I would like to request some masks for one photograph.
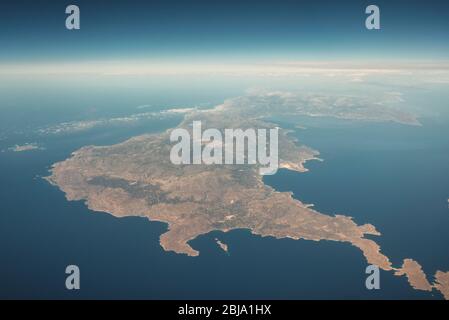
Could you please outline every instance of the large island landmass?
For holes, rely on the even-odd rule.
[[[386,271],[394,271],[397,276],[405,275],[414,289],[429,291],[436,288],[448,299],[449,273],[438,271],[435,276],[435,284],[430,284],[418,263],[406,258],[402,267],[395,268],[376,242],[366,236],[381,236],[372,224],[357,225],[350,216],[324,214],[294,198],[290,192],[279,192],[264,184],[257,165],[175,165],[170,162],[170,151],[173,144],[169,140],[170,130],[157,134],[141,135],[111,146],[86,146],[74,152],[70,158],[53,165],[48,181],[57,186],[65,193],[68,200],[84,200],[91,210],[109,213],[117,217],[140,216],[167,223],[169,229],[160,238],[161,245],[165,250],[196,257],[199,253],[188,244],[190,240],[215,230],[226,232],[235,229],[249,229],[255,235],[316,241],[327,240],[347,243],[359,248],[369,264],[373,264]],[[420,125],[413,115],[390,108],[384,104],[362,105],[346,97],[333,99],[316,97],[306,98],[284,93],[269,93],[245,96],[227,100],[223,104],[209,110],[190,110],[178,127],[191,130],[191,122],[201,120],[204,129],[215,128],[222,130],[226,128],[273,128],[279,125],[269,120],[273,116],[311,115],[370,121],[392,121],[412,125]],[[279,138],[279,167],[300,172],[306,172],[305,162],[318,159],[319,152],[303,145],[289,135],[289,131],[281,128]]]

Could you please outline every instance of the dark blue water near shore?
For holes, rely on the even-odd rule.
[[[175,125],[179,119],[166,119],[138,128],[90,133],[45,141],[46,150],[19,153],[7,152],[0,154],[1,182],[0,249],[2,253],[0,298],[220,298],[265,299],[324,298],[328,299],[359,298],[373,299],[390,298],[441,298],[437,296],[412,290],[406,280],[385,272],[381,274],[381,291],[369,291],[364,287],[366,262],[358,249],[347,244],[324,241],[318,242],[265,238],[251,235],[248,230],[237,230],[227,233],[213,232],[191,241],[191,245],[201,253],[199,257],[190,257],[163,251],[159,244],[159,237],[166,229],[166,225],[136,217],[116,218],[104,213],[93,213],[81,202],[68,202],[61,191],[37,176],[46,176],[49,165],[68,157],[72,151],[89,144],[104,145],[115,143],[142,132],[156,131]],[[307,203],[315,203],[317,209],[328,214],[341,213],[353,216],[358,223],[372,222],[384,235],[375,240],[381,244],[384,252],[396,262],[405,257],[416,258],[430,275],[438,268],[449,271],[449,261],[444,248],[449,242],[445,231],[449,221],[446,192],[449,188],[441,170],[447,167],[447,154],[440,150],[446,140],[435,140],[431,129],[388,125],[328,127],[326,122],[308,122],[309,129],[296,131],[302,141],[320,150],[325,161],[308,163],[311,172],[299,174],[281,170],[277,174],[264,180],[278,190],[293,191],[297,197]],[[81,268],[81,291],[65,290],[65,266],[75,264]],[[218,238],[229,245],[229,253],[222,252],[213,239]],[[417,149],[405,141],[411,137]]]
[[[431,281],[436,270],[449,271],[449,258],[446,253],[449,240],[447,229],[449,225],[449,211],[447,199],[449,192],[449,127],[444,123],[424,119],[422,127],[407,126],[395,124],[356,123],[348,121],[336,121],[332,119],[321,119],[301,118],[300,123],[306,126],[305,130],[299,129],[294,133],[302,143],[312,146],[320,151],[323,162],[313,161],[306,165],[311,171],[302,174],[281,170],[274,176],[266,177],[264,181],[280,191],[292,191],[296,197],[306,203],[313,203],[318,211],[329,214],[343,214],[352,216],[358,224],[371,223],[383,234],[379,237],[371,237],[382,246],[382,250],[398,267],[404,258],[412,258],[420,262]],[[287,127],[293,124],[283,123]]]
[[[192,246],[202,253],[194,258],[163,251],[158,242],[159,235],[167,229],[165,224],[152,222],[136,217],[117,219],[107,214],[90,212],[82,202],[67,202],[60,191],[35,175],[45,175],[48,165],[65,158],[75,149],[85,144],[107,144],[120,141],[119,136],[102,135],[50,143],[47,150],[27,153],[4,153],[1,157],[2,182],[1,186],[2,204],[0,243],[3,258],[0,268],[2,279],[1,298],[275,298],[401,298],[432,297],[412,290],[404,279],[395,277],[388,273],[382,273],[382,291],[367,291],[364,286],[366,264],[358,249],[342,243],[300,241],[255,237],[245,230],[238,230],[227,233],[215,232],[201,236],[191,242]],[[369,210],[349,210],[346,206],[364,201],[334,196],[341,201],[333,204],[318,186],[329,184],[329,177],[320,171],[325,164],[337,165],[327,158],[325,163],[314,163],[310,174],[299,175],[283,171],[266,180],[280,189],[291,190],[303,196],[304,200],[317,203],[318,209],[331,213],[337,210],[351,214],[360,213],[355,219],[378,223],[378,218],[369,216]],[[65,289],[65,266],[76,263],[81,269],[81,291],[72,292]],[[224,253],[213,241],[216,236],[229,245],[229,254]],[[387,237],[382,243],[391,256],[401,257],[402,253],[394,255],[395,244],[388,245]],[[324,174],[316,183],[308,180],[311,174]],[[163,124],[159,123],[152,128],[157,131]],[[128,132],[129,137],[139,132]],[[379,226],[384,232],[384,226],[379,222]],[[418,255],[425,263],[429,261]]]

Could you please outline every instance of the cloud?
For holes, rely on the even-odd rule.
[[[15,152],[22,152],[36,150],[45,150],[45,148],[41,146],[40,146],[36,143],[26,143],[22,145],[17,145],[17,144],[7,149],[10,151]]]
[[[98,75],[112,77],[118,76],[167,75],[216,75],[251,76],[267,76],[272,77],[292,75],[305,76],[318,75],[330,77],[362,75],[382,75],[403,74],[415,72],[441,73],[447,75],[449,70],[449,61],[433,62],[420,61],[416,62],[396,62],[342,61],[325,62],[319,61],[267,61],[263,61],[250,63],[246,62],[239,63],[218,61],[214,62],[164,61],[150,61],[146,60],[134,61],[101,61],[54,63],[38,63],[6,64],[0,65],[0,74],[9,75],[14,74],[23,75]]]
[[[196,109],[194,108],[173,108],[155,112],[148,112],[132,114],[128,116],[87,120],[81,121],[63,122],[58,124],[41,128],[37,130],[39,134],[47,135],[50,134],[70,134],[87,131],[95,128],[113,125],[121,125],[134,124],[138,122],[153,119],[159,119],[163,117],[171,116],[188,112]]]

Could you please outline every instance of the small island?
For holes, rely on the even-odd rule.
[[[228,245],[224,243],[217,238],[215,238],[215,240],[218,245],[221,249],[227,253],[229,253],[228,250]]]

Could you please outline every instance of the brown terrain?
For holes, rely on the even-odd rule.
[[[388,257],[383,254],[379,245],[374,240],[368,239],[366,235],[381,236],[372,224],[357,225],[349,216],[323,214],[294,198],[287,192],[279,192],[264,184],[256,165],[175,165],[170,162],[170,150],[169,131],[158,134],[138,136],[113,146],[87,146],[76,151],[67,160],[54,164],[47,180],[61,189],[69,200],[83,200],[91,210],[109,213],[117,217],[140,216],[167,223],[169,230],[160,237],[160,244],[165,250],[196,257],[199,253],[188,244],[190,240],[215,230],[227,231],[235,229],[249,229],[254,235],[317,241],[324,240],[337,241],[353,245],[361,250],[368,263],[387,271],[395,271],[396,276],[406,275],[413,288],[428,291],[436,288],[448,299],[449,273],[437,272],[435,284],[431,285],[427,280],[418,263],[409,259],[404,260],[402,268],[394,268]],[[227,101],[222,105],[210,110],[188,112],[180,126],[187,129],[193,120],[201,120],[205,128],[271,128],[276,125],[263,119],[276,111],[279,115],[293,112],[291,107],[282,107],[286,102],[279,103],[280,96],[267,96],[255,101],[245,97]],[[305,172],[304,162],[317,159],[318,152],[300,144],[289,136],[288,132],[281,129],[279,139],[279,167]],[[397,115],[389,109],[384,116],[381,112],[377,117],[380,122],[384,118],[389,121]],[[400,113],[398,123],[411,119],[411,124],[417,124],[415,117]],[[356,107],[351,113],[362,119],[367,111],[363,108],[359,114]]]

